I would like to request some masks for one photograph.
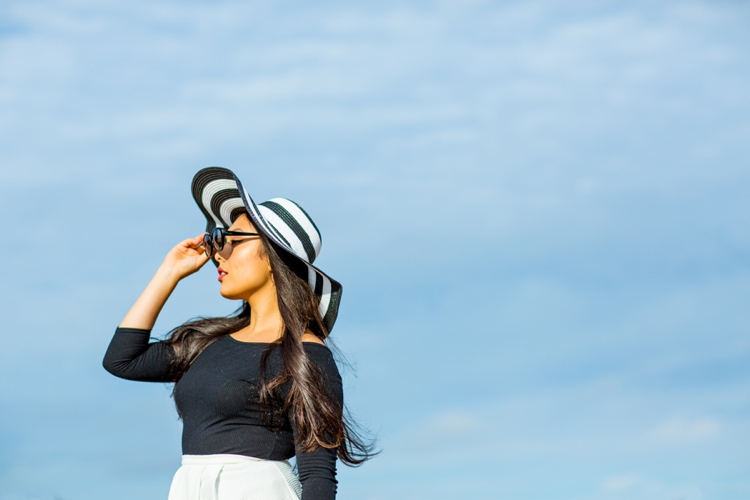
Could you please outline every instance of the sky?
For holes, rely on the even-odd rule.
[[[180,460],[180,428],[168,385],[125,381],[106,373],[100,363],[116,327],[174,244],[203,232],[205,221],[190,195],[190,180],[200,168],[217,164],[234,170],[256,202],[283,196],[303,205],[323,233],[323,248],[316,264],[344,285],[339,318],[331,337],[341,353],[346,405],[383,451],[358,469],[339,466],[339,497],[366,500],[470,499],[561,500],[736,500],[750,498],[750,232],[750,3],[738,1],[405,1],[351,2],[7,0],[0,4],[0,221],[5,229],[0,284],[3,347],[0,351],[0,500],[164,499]],[[219,296],[213,265],[181,281],[153,328],[155,338],[193,317],[228,315],[239,305]]]

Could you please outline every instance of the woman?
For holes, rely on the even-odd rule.
[[[206,233],[181,242],[170,251],[148,285],[118,327],[103,360],[105,369],[118,377],[140,381],[175,382],[173,393],[183,424],[183,459],[170,487],[169,500],[327,500],[336,498],[336,458],[349,465],[359,465],[372,455],[372,445],[361,442],[344,417],[341,379],[331,353],[324,342],[335,322],[342,290],[341,285],[311,264],[321,249],[320,233],[308,214],[292,201],[280,198],[256,205],[233,172],[224,168],[210,167],[197,172],[192,183],[192,194],[207,221]],[[179,281],[202,267],[210,259],[217,267],[221,295],[230,300],[242,300],[242,306],[230,317],[199,318],[173,329],[165,341],[149,343],[150,334],[159,312]],[[294,473],[287,459],[296,456],[299,479]]]

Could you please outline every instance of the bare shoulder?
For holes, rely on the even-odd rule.
[[[317,343],[325,346],[324,342],[310,331],[308,330],[303,334],[302,338],[302,342],[312,342]]]

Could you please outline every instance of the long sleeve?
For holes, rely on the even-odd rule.
[[[337,450],[319,447],[311,452],[296,451],[297,467],[302,487],[302,500],[335,500],[337,488],[336,471]],[[343,406],[343,392],[341,378],[330,350],[314,343],[317,346],[307,350],[312,360],[318,367],[324,377],[324,386]]]
[[[110,343],[103,360],[103,367],[110,373],[118,377],[131,380],[157,382],[171,382],[170,371],[172,361],[174,357],[174,352],[171,346],[161,341],[149,343],[151,330],[147,329],[118,327]]]
[[[335,500],[338,482],[336,479],[336,463],[337,457],[335,449],[328,449],[320,447],[315,450],[308,453],[297,451],[296,455],[297,461],[297,466],[302,487],[302,500]]]

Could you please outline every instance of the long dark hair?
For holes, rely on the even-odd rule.
[[[269,260],[276,289],[279,309],[284,323],[284,330],[280,338],[265,349],[261,357],[259,403],[266,408],[273,408],[277,390],[283,384],[292,381],[288,397],[283,403],[284,409],[291,408],[291,423],[298,429],[296,445],[303,451],[311,451],[319,447],[336,448],[339,460],[350,466],[357,466],[378,453],[374,449],[374,442],[361,437],[341,402],[324,387],[322,374],[306,355],[301,338],[307,329],[323,341],[329,334],[318,310],[318,299],[303,276],[307,274],[306,266],[277,246],[260,231],[263,251]],[[250,324],[251,308],[245,300],[243,305],[228,317],[200,318],[185,323],[173,329],[165,341],[174,347],[176,357],[173,367],[173,381],[178,381],[201,352],[220,337],[237,331]],[[278,375],[268,380],[266,369],[269,355],[277,347],[285,365]]]

